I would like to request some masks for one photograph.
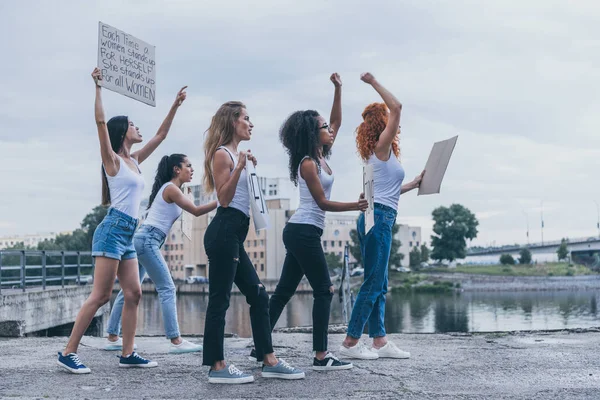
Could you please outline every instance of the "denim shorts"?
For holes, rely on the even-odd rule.
[[[133,242],[133,238],[138,224],[138,220],[124,213],[113,208],[110,208],[107,214],[94,232],[92,244],[92,256],[100,256],[120,260],[132,259],[137,257],[136,251]]]

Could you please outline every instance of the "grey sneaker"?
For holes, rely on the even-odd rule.
[[[209,377],[208,379],[209,383],[232,384],[237,384],[250,383],[255,381],[253,375],[248,374],[244,373],[237,368],[232,364],[230,364],[225,368],[221,370],[217,371],[211,369],[209,372]]]
[[[279,359],[279,363],[273,366],[262,365],[262,377],[267,378],[275,378],[291,380],[299,379],[303,379],[306,377],[304,372],[289,365],[288,363],[281,359]]]

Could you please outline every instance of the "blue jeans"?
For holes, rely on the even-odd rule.
[[[374,213],[374,225],[369,232],[365,234],[364,223],[364,212],[360,215],[357,224],[357,229],[364,269],[364,281],[357,296],[353,309],[347,332],[348,336],[355,338],[360,338],[368,321],[369,337],[382,337],[386,335],[384,323],[386,297],[388,282],[388,265],[391,248],[392,236],[392,228],[396,219],[397,211],[389,207],[375,202]]]
[[[138,224],[138,220],[122,212],[111,207],[104,218],[94,231],[92,243],[92,257],[100,256],[120,260],[124,260],[136,258],[136,252],[132,241]]]
[[[154,283],[157,291],[161,306],[165,330],[167,338],[172,339],[180,336],[177,318],[176,299],[176,289],[168,267],[160,251],[166,237],[164,233],[157,228],[147,225],[142,225],[134,237],[133,241],[138,258],[140,282],[142,281],[146,272]],[[107,334],[118,335],[120,332],[121,318],[124,301],[123,291],[121,290],[117,296],[112,308],[109,320]]]

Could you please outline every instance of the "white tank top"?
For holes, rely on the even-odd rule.
[[[385,205],[397,210],[399,201],[402,183],[405,175],[404,169],[394,154],[390,151],[389,157],[387,161],[380,161],[374,153],[369,158],[367,163],[374,166],[374,172],[373,176],[374,182],[374,202]]]
[[[306,182],[302,177],[300,173],[302,162],[306,159],[311,159],[307,156],[302,160],[298,169],[299,195],[300,199],[298,208],[289,221],[290,223],[309,224],[319,227],[320,229],[324,229],[325,225],[325,211],[321,210],[311,194]],[[329,175],[323,168],[320,168],[319,179],[324,191],[326,199],[329,200],[334,179],[333,174]]]
[[[168,203],[163,199],[163,194],[166,187],[174,184],[171,182],[167,182],[159,189],[150,208],[146,219],[142,225],[149,225],[157,228],[167,235],[169,232],[173,224],[182,213],[182,209],[175,203]]]
[[[118,173],[112,177],[106,174],[111,200],[111,207],[128,215],[136,219],[138,218],[142,194],[145,184],[143,177],[139,168],[138,162],[134,159],[130,158],[135,164],[139,173],[133,172],[120,156],[117,155],[120,167]]]
[[[241,173],[238,181],[236,187],[235,193],[228,207],[231,207],[243,212],[246,216],[250,217],[250,198],[248,189],[247,176],[247,172],[245,167]],[[233,162],[235,170],[238,163],[238,159],[234,155],[229,149],[223,146],[219,146],[217,150],[220,149],[224,149],[230,156]],[[217,199],[217,206],[221,206],[220,205]],[[233,169],[230,173],[230,177],[233,171]]]

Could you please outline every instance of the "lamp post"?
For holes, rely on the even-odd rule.
[[[530,244],[529,235],[529,223],[527,211],[523,210],[522,211],[526,218],[526,224],[527,228],[526,232],[527,242],[528,246]]]
[[[596,203],[597,213],[597,222],[598,236],[600,239],[600,206],[598,202],[599,201],[594,200],[595,205]]]
[[[543,199],[541,202],[541,233],[542,247],[544,244],[544,238],[543,233],[544,227],[543,210]]]

